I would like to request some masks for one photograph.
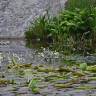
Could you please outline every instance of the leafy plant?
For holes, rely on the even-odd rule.
[[[80,64],[80,68],[83,72],[84,71],[87,69],[87,63],[82,63]]]
[[[38,19],[34,21],[34,24],[33,22],[25,33],[25,35],[28,41],[29,40],[30,42],[30,38],[33,39],[40,40],[42,40],[47,37],[43,37],[47,35],[46,30],[46,26],[48,22],[48,20],[47,20],[45,15],[43,16],[38,17],[40,18],[36,18]],[[32,41],[32,40],[31,39],[31,41]]]
[[[89,52],[90,53],[95,51],[94,49],[96,46],[96,30],[96,8],[94,7],[95,5],[95,0],[92,1],[92,2],[89,0],[77,0],[79,1],[75,0],[69,0],[68,2],[69,6],[71,4],[70,8],[65,8],[68,10],[62,10],[57,16],[49,18],[46,18],[49,16],[43,15],[45,16],[41,16],[29,27],[30,28],[26,31],[25,36],[27,40],[29,45],[32,44],[32,39],[34,39],[40,43],[48,42],[49,43],[53,43],[53,49],[57,50],[65,51],[65,53],[70,53],[75,51],[77,53],[83,53],[84,55]],[[77,3],[80,2],[79,5]],[[74,7],[74,8],[72,7],[73,5]],[[70,9],[71,7],[72,9],[72,10]],[[83,4],[82,6],[80,5]]]
[[[36,79],[32,79],[29,83],[28,87],[31,89],[34,94],[38,94],[39,92],[39,90],[37,86],[38,81]]]

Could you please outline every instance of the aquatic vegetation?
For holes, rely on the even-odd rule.
[[[33,79],[31,80],[30,81],[28,87],[31,89],[34,94],[38,94],[39,92],[39,88],[37,86],[38,80],[34,79]]]
[[[87,69],[87,63],[81,63],[80,65],[80,69],[84,71]]]
[[[15,84],[15,81],[13,80],[7,80],[4,78],[0,78],[0,86],[5,86],[9,84]]]
[[[48,40],[47,39],[48,34],[46,29],[48,28],[46,28],[49,21],[46,17],[45,15],[43,16],[41,16],[36,20],[34,22],[28,29],[25,33],[25,36],[27,40],[29,43],[29,44],[33,42],[32,41],[38,42],[42,41],[43,43],[44,40]]]
[[[12,64],[7,65],[8,70],[7,71],[7,75],[8,73],[9,79],[6,79],[6,73],[1,73],[5,76],[0,79],[0,86],[9,86],[10,84],[14,86],[16,85],[21,86],[27,86],[27,87],[32,94],[46,94],[44,93],[43,93],[44,87],[45,89],[48,88],[50,85],[53,89],[58,90],[62,90],[66,89],[71,88],[75,90],[83,90],[81,89],[88,90],[95,90],[96,88],[92,85],[93,86],[88,86],[88,89],[86,86],[82,86],[80,85],[90,84],[90,82],[95,82],[96,80],[96,66],[94,65],[89,65],[86,63],[81,63],[77,64],[73,61],[66,61],[64,62],[68,62],[64,65],[62,65],[62,64],[58,66],[43,64],[36,65],[32,64],[18,64],[15,59],[14,61],[13,59]],[[77,85],[79,86],[74,86],[74,84]],[[12,78],[10,78],[11,77],[12,75]],[[71,63],[73,64],[70,64]],[[48,92],[48,89],[47,90]]]
[[[4,84],[5,85],[10,83],[10,81],[8,80],[0,79],[0,85]]]
[[[79,90],[81,89],[82,90],[87,90],[96,89],[96,87],[88,86],[80,86],[76,88]]]
[[[16,58],[14,57],[12,57],[12,62],[14,66],[16,63]]]
[[[65,59],[62,64],[58,63],[61,65],[53,64],[54,65],[48,64],[41,64],[37,65],[31,64],[19,64],[14,56],[11,59],[11,63],[7,65],[6,69],[4,69],[3,73],[1,70],[0,75],[0,87],[4,86],[6,87],[12,85],[10,86],[16,87],[16,89],[14,93],[18,91],[22,91],[23,89],[24,93],[19,92],[20,94],[15,93],[17,94],[15,95],[26,95],[26,89],[28,89],[27,91],[33,95],[39,94],[42,96],[58,96],[56,95],[60,96],[57,91],[62,91],[62,93],[69,91],[71,90],[69,89],[75,90],[96,90],[96,87],[93,85],[96,84],[96,65],[89,65],[86,63],[78,63],[73,60],[66,59],[66,55],[78,53],[83,53],[83,55],[90,54],[92,51],[93,53],[96,51],[95,47],[96,47],[96,19],[96,15],[95,0],[93,0],[92,5],[93,6],[89,5],[89,0],[77,0],[70,0],[69,3],[71,3],[71,7],[67,5],[66,10],[62,10],[57,16],[51,17],[47,14],[38,18],[34,22],[28,29],[25,34],[26,40],[28,44],[29,47],[32,47],[32,43],[36,43],[38,42],[39,44],[38,48],[42,47],[43,52],[47,46],[49,47],[46,53],[40,52],[38,53],[38,57],[43,57],[39,59],[39,60],[43,58],[46,62],[48,59],[51,63],[52,58],[58,59],[59,57]],[[48,43],[45,45],[40,47],[40,43],[45,43],[43,42]],[[49,94],[53,92],[54,94],[55,90],[57,93],[53,95]],[[59,52],[58,53],[59,49],[62,54],[64,53],[63,57]],[[0,61],[2,58],[2,54],[0,54]],[[50,48],[52,51],[48,52]],[[33,54],[29,56],[31,57],[33,55],[35,54]],[[34,55],[32,58],[33,61],[34,57]],[[84,3],[82,5],[81,1],[82,2]],[[78,4],[76,3],[81,2]],[[24,89],[21,88],[23,87]]]
[[[92,66],[89,66],[87,67],[87,71],[94,72],[96,72],[96,65]]]
[[[27,86],[30,92],[32,92],[32,94],[43,94],[43,90],[47,88],[48,88],[49,85],[56,90],[63,90],[67,88],[74,88],[74,90],[85,89],[83,90],[88,90],[90,89],[91,90],[96,88],[93,86],[89,86],[88,89],[85,85],[85,87],[79,85],[82,84],[83,84],[83,85],[88,83],[89,82],[96,81],[95,72],[96,74],[96,69],[93,70],[95,71],[91,70],[96,67],[95,66],[91,66],[87,65],[87,68],[80,68],[80,66],[78,66],[81,64],[82,66],[83,62],[78,65],[77,65],[75,70],[74,71],[73,65],[61,66],[57,67],[59,66],[51,66],[53,65],[47,66],[46,64],[44,65],[40,64],[40,65],[21,64],[17,64],[17,63],[13,65],[9,64],[8,70],[7,74],[9,71],[10,74],[14,74],[14,76],[21,78],[21,81],[19,79],[19,82],[14,78],[10,79],[11,80],[6,80],[6,74],[5,77],[2,79],[0,79],[0,86],[5,85],[3,86],[8,86],[10,84],[14,85],[18,85],[19,84],[23,86]],[[22,80],[26,80],[24,81],[22,82],[24,83],[20,83]],[[75,86],[74,85],[74,84],[78,85],[77,87]]]
[[[78,77],[76,78],[75,78],[64,84],[60,83],[62,84],[55,84],[54,86],[58,88],[68,88],[72,87],[72,84],[80,82],[81,78],[80,76],[80,78]]]
[[[13,64],[8,64],[8,68],[11,69],[9,68],[14,68],[12,69],[17,68],[17,69],[20,68],[28,68],[32,67],[32,64],[19,64],[11,65]]]

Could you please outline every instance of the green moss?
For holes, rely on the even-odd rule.
[[[39,90],[38,85],[37,87],[38,83],[37,85],[38,81],[36,79],[32,79],[29,83],[28,87],[29,87],[34,94],[36,94],[40,93]]]

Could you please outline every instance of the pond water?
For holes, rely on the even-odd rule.
[[[31,64],[29,63],[34,64],[43,64],[48,63],[46,64],[52,63],[51,61],[52,61],[51,59],[59,59],[57,60],[57,64],[59,60],[60,62],[59,57],[59,53],[57,52],[58,53],[48,50],[50,49],[47,49],[43,48],[43,51],[38,50],[41,48],[36,49],[36,47],[31,49],[27,48],[26,45],[25,40],[16,40],[12,39],[14,40],[10,39],[12,40],[1,40],[0,43],[0,56],[1,56],[0,58],[1,60],[2,58],[1,63],[10,63],[10,62],[12,58],[12,57],[16,58],[16,61],[21,64]],[[53,64],[54,63],[56,63],[54,60],[53,60]],[[33,45],[35,45],[34,43]],[[49,59],[51,60],[48,60]]]
[[[36,49],[30,49],[25,47],[25,40],[0,40],[0,80],[0,96],[96,96],[96,81],[94,80],[91,81],[86,83],[87,82],[80,83],[82,80],[78,83],[75,84],[74,82],[71,87],[65,88],[58,88],[54,87],[54,84],[58,84],[59,83],[64,84],[72,79],[71,76],[73,76],[71,72],[67,73],[68,77],[67,79],[63,79],[66,78],[63,76],[67,74],[65,73],[53,72],[44,72],[44,70],[40,72],[39,67],[42,69],[42,68],[48,71],[51,68],[52,68],[55,70],[61,63],[63,64],[62,61],[66,57],[66,60],[71,60],[81,62],[88,62],[92,61],[92,62],[96,60],[95,56],[87,56],[87,57],[76,55],[74,56],[65,56],[56,52],[51,51],[48,49],[43,48],[43,52],[39,50],[39,51]],[[40,93],[36,94],[32,93],[31,89],[30,91],[26,82],[27,82],[32,79],[33,79],[36,78],[40,81],[38,81],[38,85],[40,90]],[[15,64],[9,66],[9,64],[10,64],[14,63],[11,61],[15,60],[17,65],[13,65]],[[24,64],[29,64],[28,67],[21,67],[21,63],[22,64],[25,66]],[[89,75],[87,76],[89,77],[93,75],[93,73]],[[8,80],[11,81],[11,83],[8,83]],[[48,67],[49,69],[45,69]],[[87,89],[84,87],[88,87]],[[19,63],[20,65],[20,66],[18,65]],[[32,66],[29,65],[31,64]],[[67,67],[64,65],[62,66],[64,66]],[[7,81],[3,81],[6,80],[7,80]],[[57,64],[58,66],[56,66]],[[96,74],[95,75],[96,77]]]
[[[75,65],[75,61],[78,63],[84,62],[96,64],[96,56],[91,55],[89,56],[74,55],[66,56],[55,51],[48,50],[50,49],[48,48],[42,48],[42,52],[38,45],[38,44],[33,43],[34,48],[30,49],[26,47],[25,46],[25,41],[26,40],[17,38],[18,39],[0,39],[0,96],[96,96],[96,74],[94,73],[85,72],[86,76],[85,75],[83,76],[80,70],[77,65],[76,67]],[[57,14],[60,9],[61,11],[61,7],[64,7],[64,5],[67,0],[0,0],[0,35],[1,37],[5,36],[15,36],[20,37],[24,36],[24,31],[26,28],[30,23],[30,21],[32,21],[40,15],[46,13],[45,11],[46,7],[50,7],[50,14],[55,15]],[[66,63],[72,63],[74,66],[70,66],[70,71]],[[31,80],[32,80],[32,82],[30,86],[29,83]],[[78,76],[78,74],[81,74],[82,76]],[[37,49],[35,48],[38,47]],[[63,72],[62,70],[63,67]],[[68,72],[65,71],[67,70]],[[90,80],[87,79],[89,78]],[[33,89],[36,88],[35,90]]]

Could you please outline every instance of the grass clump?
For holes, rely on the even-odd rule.
[[[49,21],[48,22],[48,18],[47,20],[45,15],[43,16],[38,17],[40,18],[36,18],[38,19],[33,22],[35,23],[32,23],[32,24],[28,29],[25,34],[25,35],[27,39],[31,44],[32,40],[33,39],[34,39],[38,41],[42,41],[46,38],[48,37],[46,37],[48,33],[46,31],[46,27]]]
[[[29,83],[28,87],[29,87],[34,94],[38,94],[39,92],[39,90],[37,86],[37,80],[36,79],[32,79]]]

